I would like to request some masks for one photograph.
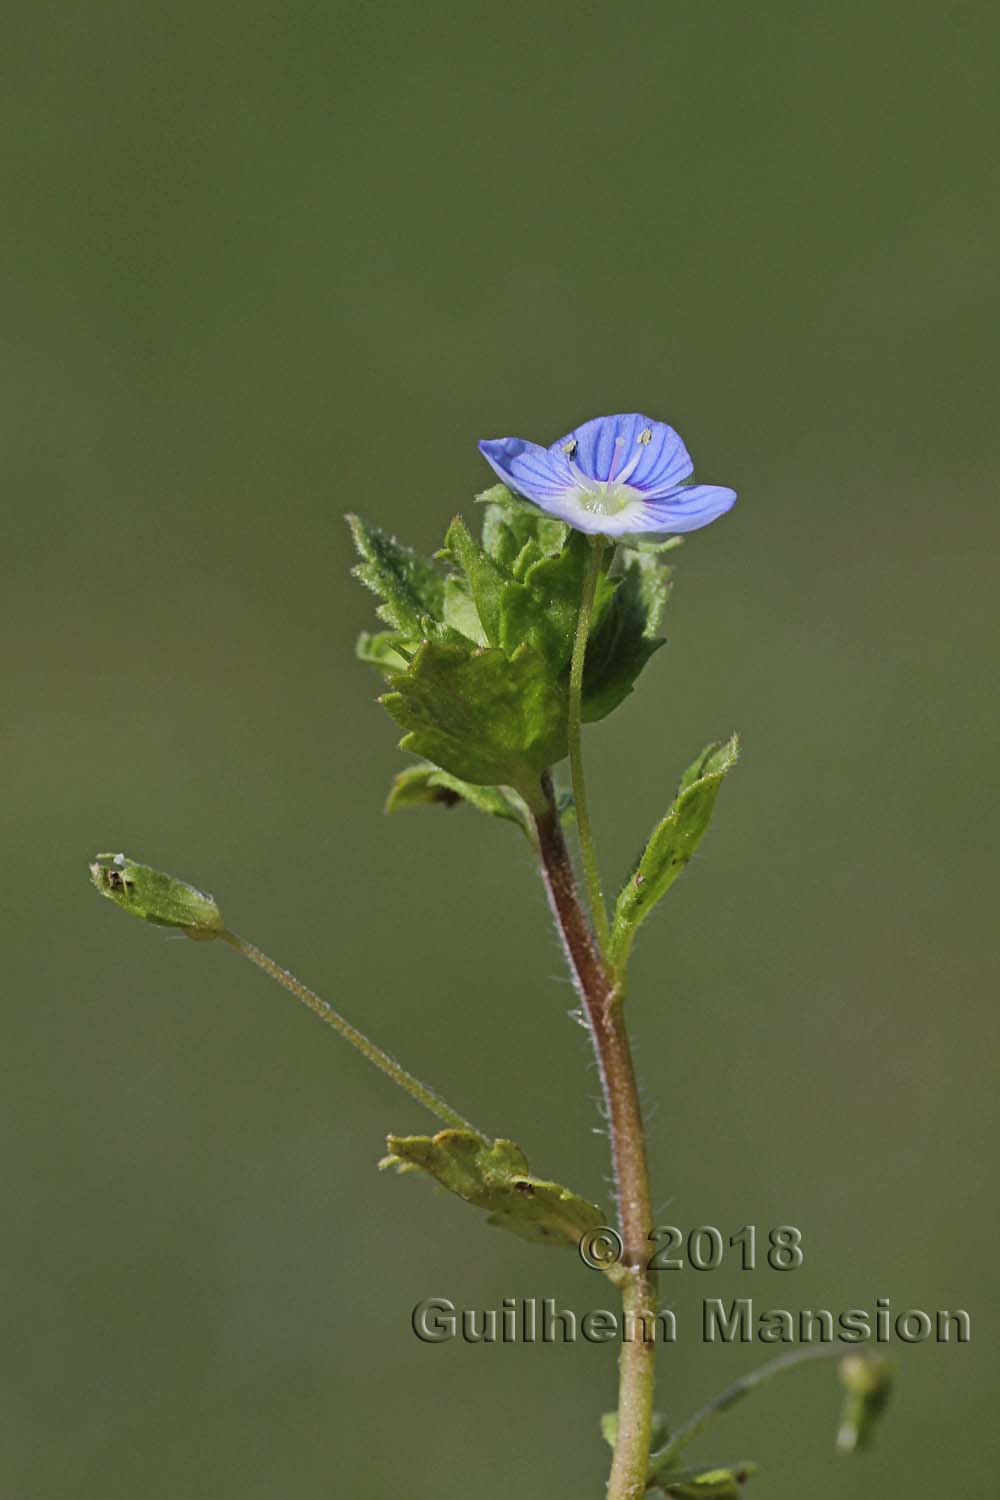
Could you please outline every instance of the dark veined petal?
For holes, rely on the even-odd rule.
[[[548,502],[559,499],[575,482],[564,455],[555,450],[549,450],[521,439],[510,437],[479,442],[479,449],[501,480],[517,493],[544,506]]]
[[[692,485],[679,487],[655,499],[648,499],[643,511],[650,519],[650,525],[643,524],[641,529],[673,534],[679,534],[696,530],[710,523],[731,509],[737,498],[736,492],[728,488],[710,485]]]
[[[677,432],[665,423],[647,423],[652,436],[628,482],[652,498],[689,478],[693,472],[694,465],[686,446]]]
[[[625,413],[590,420],[567,434],[551,447],[549,452],[554,455],[564,453],[569,445],[573,445],[570,457],[585,476],[607,482],[617,450],[616,472],[628,471],[630,484],[645,491],[651,487],[664,488],[678,483],[692,474],[693,464],[682,440],[673,428],[639,413]],[[647,432],[651,435],[645,443],[640,442],[640,436]]]

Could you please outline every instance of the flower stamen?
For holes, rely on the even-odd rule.
[[[621,485],[627,481],[635,470],[643,456],[643,447],[639,446],[637,451],[629,462],[618,476],[617,483]]]

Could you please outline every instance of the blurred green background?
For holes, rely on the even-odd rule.
[[[356,507],[425,549],[489,478],[475,440],[513,432],[548,441],[589,415],[638,407],[679,427],[704,479],[740,488],[737,510],[683,547],[666,649],[623,711],[589,734],[592,795],[606,868],[621,873],[700,745],[738,727],[746,749],[701,856],[639,944],[632,1009],[662,1218],[683,1225],[798,1224],[808,1251],[798,1274],[683,1271],[667,1286],[683,1335],[662,1360],[659,1406],[678,1420],[769,1350],[700,1344],[700,1299],[752,1295],[759,1305],[968,1307],[974,1343],[900,1350],[899,1394],[875,1452],[852,1463],[833,1456],[833,1372],[811,1369],[754,1397],[695,1456],[762,1461],[752,1493],[772,1500],[946,1493],[996,1471],[998,1382],[988,1327],[996,1273],[995,667],[996,411],[995,7],[984,4],[537,4],[35,3],[5,5],[3,692],[3,1393],[8,1423],[0,1491],[19,1500],[308,1500],[333,1493],[409,1498],[601,1495],[606,1464],[596,1418],[614,1402],[614,1348],[425,1347],[409,1331],[412,1304],[434,1294],[474,1308],[543,1295],[580,1310],[609,1303],[595,1272],[490,1230],[464,1205],[374,1170],[385,1131],[426,1129],[422,1113],[237,956],[130,923],[89,889],[85,865],[96,849],[121,848],[213,889],[231,923],[298,971],[480,1122],[523,1143],[536,1169],[605,1202],[607,1164],[587,1052],[530,858],[514,831],[462,812],[381,818],[379,804],[401,757],[352,642],[371,605],[351,579],[343,511]]]

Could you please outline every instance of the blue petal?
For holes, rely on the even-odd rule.
[[[484,457],[505,484],[519,494],[545,507],[547,502],[559,499],[575,484],[564,454],[555,449],[549,450],[521,439],[508,437],[494,440],[482,440],[478,446]]]
[[[550,454],[564,453],[568,444],[575,444],[570,457],[586,477],[608,481],[617,444],[618,452],[616,471],[623,470],[635,456],[637,447],[641,447],[641,455],[627,482],[645,492],[665,489],[688,477],[693,472],[693,464],[683,442],[675,430],[640,413],[625,413],[590,420],[566,435],[550,448]],[[639,444],[640,435],[647,430],[651,435],[647,443]]]
[[[642,490],[650,499],[658,498],[691,476],[694,466],[684,442],[672,427],[661,423],[648,423],[648,427],[652,432],[652,438],[646,446],[643,455],[628,481],[631,486]]]
[[[679,486],[668,493],[648,501],[644,510],[650,521],[635,529],[660,531],[664,533],[677,534],[693,531],[710,523],[731,509],[737,498],[736,492],[728,488],[710,485]]]

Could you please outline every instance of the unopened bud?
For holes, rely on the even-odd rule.
[[[862,1450],[869,1445],[875,1425],[888,1400],[891,1384],[891,1365],[881,1356],[856,1354],[845,1357],[839,1363],[839,1375],[846,1392],[836,1443],[838,1452],[848,1454]]]
[[[170,875],[134,861],[119,853],[98,855],[90,867],[92,880],[99,892],[133,915],[159,925],[180,929],[193,939],[210,939],[218,936],[225,930],[221,914],[213,897]]]

